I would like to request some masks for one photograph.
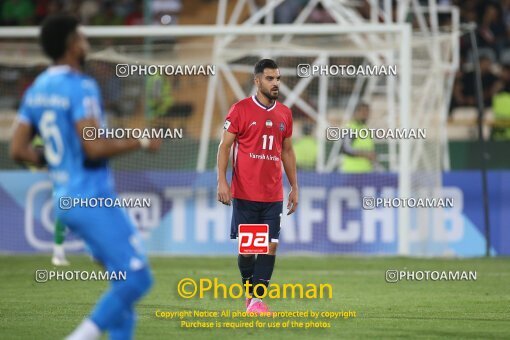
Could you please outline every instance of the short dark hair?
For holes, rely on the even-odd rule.
[[[273,69],[278,69],[278,67],[275,61],[270,59],[262,59],[256,63],[254,69],[254,73],[255,75],[263,73],[266,68]]]
[[[40,43],[45,54],[54,61],[62,57],[66,52],[68,45],[69,37],[76,32],[79,23],[78,19],[69,15],[59,14],[57,15],[49,16],[42,24],[40,35]]]

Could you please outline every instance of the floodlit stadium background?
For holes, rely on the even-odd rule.
[[[367,254],[433,256],[484,256],[488,237],[493,255],[510,255],[510,232],[504,228],[510,197],[507,149],[509,137],[497,137],[507,129],[508,109],[494,106],[491,97],[510,92],[509,71],[503,66],[510,62],[509,38],[502,28],[509,28],[508,9],[475,1],[456,7],[459,1],[419,2],[361,1],[174,1],[85,1],[78,3],[51,1],[22,1],[18,11],[12,9],[11,1],[2,1],[1,24],[10,28],[0,28],[0,251],[11,253],[35,253],[51,251],[53,220],[50,204],[51,186],[46,172],[23,169],[8,158],[8,145],[17,108],[25,90],[47,64],[37,45],[37,29],[22,27],[36,25],[48,14],[61,11],[73,12],[83,20],[93,48],[85,70],[97,79],[101,87],[108,124],[114,127],[158,127],[183,128],[184,138],[165,141],[158,155],[139,152],[112,160],[117,190],[123,196],[152,198],[153,206],[128,212],[143,233],[149,253],[171,255],[234,255],[237,243],[229,240],[231,209],[216,202],[215,156],[225,116],[233,102],[254,93],[251,73],[254,62],[263,57],[275,58],[282,72],[281,101],[292,108],[294,116],[294,144],[305,142],[311,147],[298,149],[300,204],[297,214],[283,219],[280,254]],[[371,112],[368,128],[426,128],[426,140],[376,140],[377,166],[368,174],[350,174],[341,172],[340,142],[326,140],[326,127],[346,127],[358,102],[368,102]],[[481,54],[489,61],[483,69],[486,108],[482,122],[487,153],[490,235],[486,234],[483,209],[480,152],[477,134],[472,50],[466,35],[461,32],[462,23],[474,20],[482,26],[476,31]],[[398,76],[349,77],[330,76],[298,77],[298,64],[325,65],[397,65]],[[216,76],[116,76],[116,64],[216,65]],[[455,204],[453,209],[362,209],[361,197],[453,197]],[[65,243],[68,250],[84,250],[80,241],[70,233]],[[412,23],[412,32],[406,31],[405,22]],[[210,30],[196,25],[214,25]]]
[[[509,105],[510,87],[510,1],[404,0],[185,0],[83,0],[0,0],[0,273],[0,339],[63,339],[86,317],[109,283],[81,280],[38,282],[37,271],[70,270],[89,274],[101,268],[86,255],[82,242],[69,232],[64,245],[71,267],[54,267],[51,262],[54,223],[51,200],[51,182],[46,171],[24,168],[8,158],[8,147],[17,110],[24,91],[48,64],[37,43],[38,25],[48,14],[65,11],[80,16],[92,47],[85,69],[101,86],[107,122],[112,127],[166,127],[183,129],[183,139],[166,140],[158,154],[138,152],[111,160],[117,190],[121,196],[151,198],[152,207],[128,210],[137,227],[142,231],[155,280],[152,290],[137,306],[138,318],[136,333],[137,339],[159,339],[185,337],[190,339],[270,337],[278,339],[405,338],[509,338],[508,324],[510,231],[507,226],[510,216]],[[300,202],[297,213],[284,218],[272,283],[332,284],[333,299],[267,299],[271,311],[356,312],[356,318],[315,320],[329,325],[321,329],[247,329],[217,328],[189,329],[179,322],[212,321],[206,318],[164,319],[157,316],[161,311],[186,312],[245,311],[244,299],[206,297],[185,299],[176,292],[181,279],[217,279],[226,285],[240,283],[236,242],[229,240],[231,209],[216,202],[216,152],[226,112],[235,101],[254,93],[251,72],[256,61],[264,57],[274,58],[280,66],[282,80],[280,101],[292,108],[294,119],[294,140],[299,168]],[[376,140],[377,165],[370,173],[352,174],[342,171],[341,141],[327,140],[327,127],[347,127],[356,106],[363,101],[370,105],[369,128],[418,128],[427,130],[426,140]],[[473,50],[464,23],[477,22],[476,37],[480,51],[485,110],[482,123],[486,157],[490,229],[484,221],[481,150],[477,132]],[[216,66],[216,76],[118,77],[115,72],[118,64],[146,66],[156,64],[185,65],[204,64]],[[371,66],[396,64],[398,76],[347,77],[332,76],[298,77],[298,64]],[[362,209],[363,197],[453,197],[453,209]],[[392,280],[388,272],[476,271],[477,281]],[[484,258],[489,240],[491,257]]]

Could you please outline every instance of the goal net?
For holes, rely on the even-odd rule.
[[[151,198],[151,208],[131,209],[129,214],[146,238],[148,251],[169,254],[223,254],[235,251],[236,244],[229,239],[231,209],[216,202],[216,154],[225,116],[233,102],[254,94],[253,67],[260,58],[272,58],[277,62],[282,76],[279,101],[292,108],[294,120],[293,138],[298,160],[300,203],[296,214],[283,217],[280,248],[283,253],[328,253],[446,255],[455,229],[448,220],[448,209],[404,206],[402,201],[380,199],[450,197],[456,193],[443,192],[441,182],[441,165],[445,135],[444,119],[450,91],[453,39],[449,32],[432,37],[413,35],[409,26],[397,24],[379,25],[361,24],[347,27],[336,25],[187,27],[84,28],[91,44],[91,51],[84,70],[100,84],[105,112],[109,127],[162,127],[183,132],[164,142],[158,154],[138,152],[112,160],[117,189],[121,195]],[[23,91],[48,64],[37,44],[37,29],[16,31],[0,30],[0,112],[1,146],[0,161],[3,179],[19,168],[6,157],[11,128]],[[24,208],[7,216],[2,228],[25,228],[31,245],[38,250],[51,249],[52,215],[47,203],[50,189],[29,201],[23,196],[17,203]],[[372,140],[375,159],[368,171],[344,170],[348,149],[358,142],[338,137],[351,126],[364,102],[368,113],[367,128],[378,131]],[[422,129],[427,137],[390,138],[388,130]],[[27,172],[27,190],[47,179],[43,172]]]

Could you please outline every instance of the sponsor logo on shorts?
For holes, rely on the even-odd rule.
[[[239,254],[267,254],[269,251],[269,224],[240,224],[239,229],[238,236]]]

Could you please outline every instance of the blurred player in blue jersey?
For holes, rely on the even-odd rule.
[[[24,95],[10,151],[16,161],[40,164],[47,162],[54,187],[54,207],[57,219],[85,240],[95,257],[109,271],[126,271],[126,280],[113,281],[111,287],[101,298],[90,315],[69,335],[68,339],[99,339],[103,332],[108,332],[111,339],[131,339],[134,333],[135,317],[134,305],[152,286],[152,277],[146,257],[141,253],[137,244],[138,235],[124,210],[119,208],[95,207],[75,207],[65,210],[59,207],[60,197],[101,198],[116,198],[112,178],[106,160],[111,157],[142,148],[153,152],[161,146],[161,140],[111,139],[83,140],[83,129],[105,127],[99,90],[95,80],[81,73],[89,46],[85,36],[81,33],[78,21],[71,16],[55,16],[47,19],[42,25],[40,40],[43,50],[53,60],[53,65],[40,75]],[[44,140],[44,153],[39,152],[30,144],[35,133],[40,134]]]

